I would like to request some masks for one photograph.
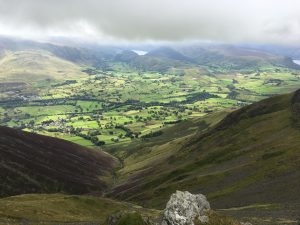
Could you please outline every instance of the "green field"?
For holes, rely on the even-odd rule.
[[[12,83],[12,91],[8,92],[2,87],[1,115],[0,119],[1,125],[15,127],[72,141],[85,146],[108,145],[119,143],[128,143],[135,139],[148,135],[166,126],[170,126],[186,119],[197,118],[226,109],[233,110],[256,101],[278,94],[296,90],[300,85],[300,79],[297,71],[283,67],[263,67],[250,73],[237,72],[227,73],[209,73],[202,69],[192,66],[182,69],[180,76],[172,71],[163,74],[158,72],[138,72],[132,69],[122,67],[109,72],[92,68],[87,68],[95,72],[91,75],[76,75],[76,80],[59,80],[57,76],[49,82],[37,81],[30,86],[16,86]],[[9,55],[6,60],[17,56]],[[88,69],[82,66],[81,70]],[[20,53],[22,57],[26,53]]]

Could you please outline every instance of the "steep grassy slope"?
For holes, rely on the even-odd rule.
[[[67,141],[25,132],[4,127],[0,127],[0,175],[1,179],[0,188],[0,197],[28,193],[50,193],[61,192],[74,193],[103,192],[108,186],[115,161],[112,157],[99,151],[85,148]]]
[[[213,208],[224,208],[237,207],[256,204],[296,204],[300,202],[298,192],[300,185],[300,132],[295,121],[299,121],[299,115],[300,90],[295,93],[274,97],[243,108],[231,113],[213,128],[206,131],[199,131],[196,135],[187,136],[148,148],[142,149],[124,158],[124,167],[118,172],[119,178],[119,183],[111,194],[120,199],[124,199],[155,207],[163,207],[169,195],[177,189],[182,190],[187,190],[197,193],[204,193],[212,204]]]
[[[29,194],[27,195],[22,195],[0,199],[0,224],[22,224],[26,223],[33,224],[98,224],[105,224],[106,218],[115,213],[124,211],[128,212],[135,211],[146,217],[150,216],[153,217],[157,217],[160,212],[156,210],[145,209],[135,205],[124,202],[120,202],[105,198],[91,196],[54,194]]]
[[[48,52],[40,50],[27,50],[23,51],[14,51],[16,52],[6,51],[0,59],[0,81],[4,82],[21,81],[26,82],[42,80],[49,79],[61,80],[70,79],[74,79],[87,76],[85,73],[81,72],[81,68],[77,65],[68,61],[61,59]]]

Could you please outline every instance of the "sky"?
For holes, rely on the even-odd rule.
[[[26,38],[37,39],[43,39],[48,37],[59,36],[70,38],[77,38],[90,41],[123,42],[179,42],[198,41],[240,43],[265,43],[288,44],[300,44],[300,0],[294,0],[0,0],[0,35],[9,35]]]

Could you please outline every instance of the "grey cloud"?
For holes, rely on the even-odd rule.
[[[0,33],[13,33],[17,35],[30,34],[38,36],[59,34],[66,36],[70,35],[101,40],[123,41],[172,41],[195,40],[204,40],[228,42],[261,42],[284,43],[300,43],[300,0],[294,0],[176,0],[58,0],[0,0]]]

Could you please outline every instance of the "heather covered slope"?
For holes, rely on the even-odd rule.
[[[299,115],[300,91],[290,94],[277,96],[245,107],[230,114],[219,123],[206,131],[202,129],[196,134],[190,134],[169,142],[142,149],[124,158],[124,167],[118,172],[119,178],[119,183],[110,194],[118,198],[138,202],[147,206],[158,207],[163,207],[169,195],[176,190],[188,190],[195,193],[202,193],[206,195],[214,208],[226,208],[265,204],[276,205],[282,207],[287,204],[299,206],[300,168],[300,144]]]
[[[108,186],[115,161],[114,158],[102,152],[82,147],[67,141],[25,132],[4,127],[0,127],[0,175],[1,179],[0,188],[0,197],[28,193],[51,193],[62,192],[79,194],[93,192],[103,192]]]

